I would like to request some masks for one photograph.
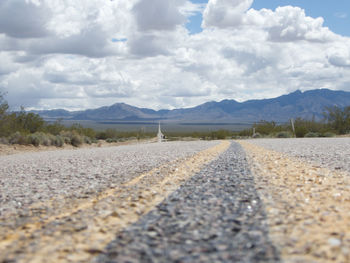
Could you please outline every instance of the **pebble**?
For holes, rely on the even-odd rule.
[[[306,138],[284,139],[261,139],[247,140],[247,141],[265,148],[276,151],[288,154],[288,155],[299,158],[305,161],[313,164],[317,167],[331,168],[335,170],[340,170],[348,172],[350,175],[350,137],[343,138]]]
[[[328,241],[329,245],[331,245],[333,247],[339,247],[341,244],[342,243],[341,240],[340,240],[336,238],[329,238]]]
[[[258,195],[242,148],[233,142],[229,149],[218,158],[205,167],[173,193],[164,201],[134,224],[123,230],[116,236],[115,240],[108,245],[103,254],[95,258],[93,262],[280,262],[279,254],[269,239],[265,213],[263,204]]]
[[[0,220],[10,214],[15,214],[24,209],[28,208],[30,204],[55,198],[74,197],[84,199],[114,185],[119,185],[143,173],[168,162],[187,157],[218,144],[218,142],[210,141],[195,141],[191,142],[180,142],[154,143],[111,147],[68,150],[28,153],[0,156]]]

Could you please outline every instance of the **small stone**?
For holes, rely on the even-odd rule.
[[[339,247],[341,244],[341,240],[340,240],[336,238],[329,238],[328,240],[328,244],[332,246],[333,247]]]

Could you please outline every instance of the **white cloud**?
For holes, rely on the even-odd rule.
[[[348,17],[348,14],[344,12],[338,12],[333,15],[336,17],[342,19],[344,19]]]
[[[0,90],[8,92],[7,98],[12,107],[26,106],[32,108],[60,108],[73,109],[92,108],[123,102],[142,107],[161,108],[188,107],[212,100],[231,99],[242,100],[276,96],[299,89],[303,90],[319,88],[344,89],[350,90],[350,39],[335,34],[323,25],[323,18],[309,18],[301,8],[288,6],[270,10],[255,10],[251,8],[252,0],[210,0],[207,6],[195,4],[185,0],[125,0],[111,1],[89,0],[2,0],[0,6],[0,41]],[[203,32],[191,35],[185,27],[188,17],[203,11]],[[17,7],[21,7],[22,20],[9,17]]]
[[[340,43],[336,45],[335,45],[328,49],[328,54],[327,54],[329,62],[329,63],[337,67],[350,67],[350,41],[347,41],[347,43]]]
[[[222,28],[235,27],[241,25],[244,21],[245,12],[252,6],[253,0],[209,0],[208,4],[203,14],[203,27],[217,27]]]
[[[45,28],[48,21],[51,13],[42,6],[29,1],[15,0],[2,0],[0,3],[0,33],[4,33],[8,36],[16,38],[38,38],[49,35],[49,31]]]
[[[140,1],[134,6],[133,10],[135,13],[138,28],[140,31],[163,30],[175,30],[176,26],[184,24],[186,20],[185,16],[180,12],[180,7],[185,4],[185,0],[166,0],[168,1],[160,0],[149,0],[145,1]]]
[[[323,18],[313,18],[305,16],[305,11],[298,7],[284,6],[286,7],[278,7],[274,13],[262,11],[262,16],[266,15],[265,16],[265,21],[264,26],[268,31],[269,35],[269,39],[273,41],[295,41],[299,40],[318,41],[332,41],[335,37],[333,33],[328,30],[329,29],[322,26],[324,22]]]

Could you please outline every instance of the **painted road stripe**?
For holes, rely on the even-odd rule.
[[[310,165],[300,160],[281,153],[269,150],[244,141],[240,141],[250,160],[258,191],[265,204],[270,227],[270,236],[275,245],[280,251],[282,260],[286,262],[350,262],[350,179],[348,174],[334,171]]]
[[[198,153],[189,158],[162,166],[138,177],[118,188],[107,190],[94,199],[79,203],[68,210],[56,215],[47,217],[43,215],[35,222],[26,224],[16,229],[9,234],[0,238],[0,261],[14,259],[18,262],[50,262],[87,261],[93,257],[96,253],[100,253],[104,248],[115,236],[118,231],[135,222],[143,215],[151,210],[184,182],[199,171],[206,164],[210,162],[229,147],[230,142],[224,141],[217,145]]]

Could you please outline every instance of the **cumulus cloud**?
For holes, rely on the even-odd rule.
[[[102,30],[100,26],[96,25],[98,26],[93,26],[84,30],[78,35],[72,35],[66,38],[53,38],[43,39],[39,41],[33,41],[29,44],[28,49],[30,53],[39,54],[50,54],[54,53],[63,54],[72,54],[83,55],[89,57],[104,57],[118,53],[117,48],[113,48],[112,42],[109,38],[107,33]],[[113,46],[117,46],[116,42]]]
[[[273,41],[295,41],[299,40],[318,41],[329,41],[333,39],[334,35],[327,28],[323,27],[324,20],[320,17],[315,19],[316,18],[307,17],[304,10],[298,7],[287,6],[283,7],[278,7],[274,13],[263,11],[261,12],[264,22],[263,27],[267,29],[269,34],[269,39]]]
[[[242,24],[244,19],[245,13],[251,6],[254,0],[209,0],[208,4],[203,14],[203,27],[217,27],[222,28],[235,27]]]
[[[166,0],[168,1],[160,0],[150,0],[146,1],[140,1],[134,6],[133,10],[135,13],[138,28],[140,31],[161,30],[174,30],[177,26],[182,24],[186,22],[186,18],[180,11],[180,7],[185,4],[185,0]]]
[[[38,38],[46,36],[50,33],[46,28],[46,24],[48,23],[50,16],[50,12],[42,5],[38,3],[29,1],[17,0],[2,0],[0,3],[0,33],[4,33],[8,36],[16,38]]]
[[[193,106],[212,100],[232,99],[241,100],[272,97],[299,89],[303,90],[319,88],[350,89],[350,39],[333,33],[323,25],[323,18],[309,18],[303,9],[290,6],[280,7],[275,10],[264,9],[256,10],[251,8],[253,0],[210,0],[207,5],[193,3],[188,0],[129,0],[125,1],[75,0],[2,0],[0,6],[0,90],[8,92],[7,99],[13,107],[25,106],[31,108],[58,108],[75,109],[92,108],[123,102],[142,107],[150,107],[155,109]],[[203,12],[203,32],[190,35],[186,27],[189,17]],[[24,19],[13,19],[15,12]]]
[[[337,46],[333,46],[328,50],[328,54],[327,55],[329,63],[337,67],[350,67],[350,41],[348,41],[347,45],[341,44],[335,45]]]

